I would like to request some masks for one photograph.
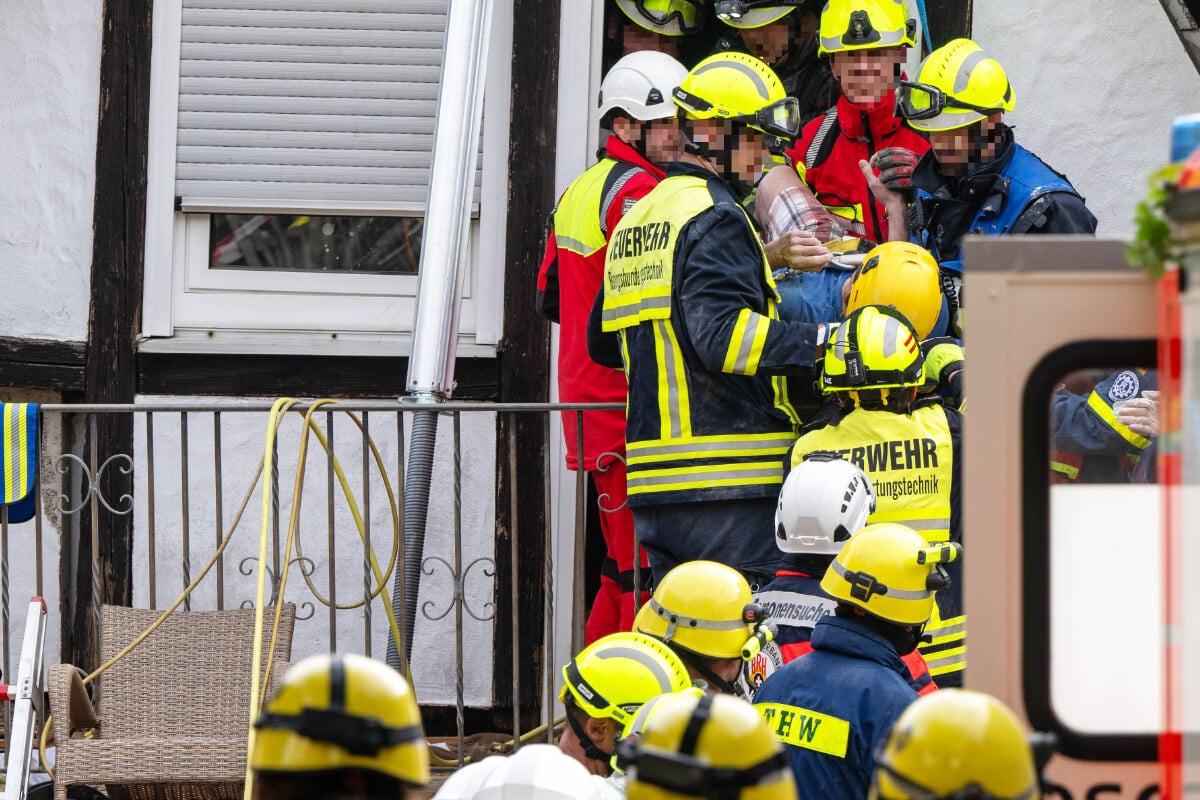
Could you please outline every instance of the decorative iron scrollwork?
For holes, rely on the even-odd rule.
[[[271,588],[271,596],[267,603],[268,606],[274,606],[278,600],[280,579],[270,566],[264,566]],[[297,557],[290,560],[289,564],[296,564],[304,577],[309,577],[314,574],[316,567],[314,562],[306,557]],[[310,600],[297,604],[296,620],[300,621],[312,618],[315,613],[315,606]],[[249,556],[244,558],[238,563],[238,570],[242,575],[249,576],[253,574],[258,561],[257,556]],[[244,609],[254,608],[253,600],[248,599],[241,602],[240,607]]]
[[[482,615],[475,613],[468,602],[464,589],[467,577],[475,566],[482,564],[481,570],[485,577],[495,577],[495,561],[489,557],[481,557],[472,561],[462,570],[461,574],[455,572],[453,565],[440,556],[429,556],[422,563],[422,574],[433,576],[434,568],[439,563],[445,567],[452,580],[453,591],[449,602],[444,610],[434,615],[433,611],[436,607],[434,601],[427,601],[422,604],[421,613],[427,619],[434,621],[442,619],[453,609],[456,602],[461,604],[463,609],[475,620],[485,622],[495,618],[495,604],[487,601],[482,610]]]
[[[65,515],[73,515],[81,511],[93,495],[110,512],[117,515],[127,515],[132,512],[134,503],[133,497],[127,493],[118,498],[117,502],[123,509],[114,508],[105,497],[101,489],[101,479],[106,469],[115,463],[120,473],[124,475],[132,475],[135,464],[129,455],[122,453],[115,454],[106,459],[97,469],[95,475],[92,475],[87,463],[77,455],[69,453],[60,456],[54,463],[54,468],[57,474],[63,476],[67,475],[71,463],[77,464],[83,475],[83,491],[79,504],[71,508],[69,498],[60,491],[58,498],[59,511]]]
[[[619,461],[623,464],[627,464],[625,457],[621,454],[613,452],[605,452],[597,457],[595,472],[606,473],[615,461]],[[606,501],[611,500],[612,496],[606,492],[599,495],[597,499],[597,506],[600,511],[604,513],[614,513],[624,508],[628,502],[623,502],[616,506],[611,508],[606,505]]]

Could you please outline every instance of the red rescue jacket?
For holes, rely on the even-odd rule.
[[[788,152],[800,176],[812,189],[818,201],[830,211],[845,220],[848,232],[878,243],[887,241],[888,226],[883,207],[873,196],[859,165],[859,160],[869,160],[874,153],[889,147],[905,148],[921,156],[931,147],[923,136],[907,126],[894,113],[894,93],[890,91],[876,108],[866,112],[842,96],[833,108],[804,127],[800,137]]]
[[[549,319],[560,324],[558,380],[560,402],[573,403],[596,402],[625,402],[628,391],[623,371],[598,365],[588,356],[586,338],[587,321],[603,278],[608,236],[629,208],[658,184],[665,173],[616,136],[608,136],[603,157],[580,176],[564,192],[552,215],[545,253],[538,275],[537,308]],[[624,455],[625,416],[622,411],[584,413],[584,470],[595,470],[597,458],[606,453]],[[567,453],[566,462],[569,469],[579,469],[577,413],[565,411],[562,416]]]

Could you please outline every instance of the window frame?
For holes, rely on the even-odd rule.
[[[175,208],[175,167],[183,0],[166,0],[154,4],[151,73],[141,350],[147,352],[285,353],[335,355],[410,354],[418,278],[415,274],[393,275],[208,269],[209,213],[183,213]],[[457,354],[470,357],[494,356],[502,333],[504,270],[480,262],[481,253],[506,253],[507,194],[511,79],[512,0],[493,0],[492,39],[489,46],[482,132],[482,179],[479,214],[470,223],[469,257],[459,277],[462,288]],[[326,213],[360,215],[368,213],[334,206]],[[263,206],[242,213],[269,213],[273,209]]]
[[[1084,733],[1068,726],[1054,708],[1049,665],[1053,657],[1050,602],[1051,598],[1050,483],[1047,476],[1051,453],[1049,402],[1062,376],[1082,368],[1119,368],[1126,365],[1157,364],[1157,342],[1150,339],[1079,340],[1059,347],[1046,354],[1029,373],[1022,396],[1021,417],[1022,429],[1021,462],[1022,608],[1023,632],[1022,665],[1025,709],[1034,730],[1051,731],[1058,737],[1058,752],[1070,757],[1090,761],[1156,761],[1158,753],[1158,735],[1136,733]]]

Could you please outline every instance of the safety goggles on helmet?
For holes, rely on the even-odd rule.
[[[717,0],[714,7],[715,16],[719,19],[726,22],[741,20],[748,13],[755,10],[787,8],[799,7],[806,4],[809,0]]]
[[[798,138],[801,128],[799,100],[793,97],[786,97],[761,108],[753,114],[733,115],[727,116],[718,112],[719,118],[741,123],[751,126],[769,135],[789,139]],[[673,93],[676,102],[687,111],[704,116],[714,116],[708,113],[716,107],[711,103],[681,87],[676,87]]]
[[[948,109],[957,109],[976,112],[985,116],[1006,111],[1001,107],[984,107],[958,100],[931,85],[902,80],[896,93],[896,114],[907,120],[921,120],[932,119]]]
[[[629,12],[634,12],[651,25],[654,31],[667,35],[684,35],[694,33],[704,26],[707,5],[701,0],[619,0],[618,5],[636,24],[641,22]]]

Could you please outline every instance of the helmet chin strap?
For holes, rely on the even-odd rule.
[[[611,766],[610,761],[613,754],[605,751],[598,747],[584,729],[583,725],[577,720],[571,709],[567,709],[566,719],[571,729],[579,740],[583,748],[584,754],[588,759],[603,763],[606,774],[611,774]]]
[[[739,126],[735,123],[734,133],[721,134],[721,146],[714,148],[705,143],[697,141],[693,131],[692,120],[685,119],[682,124],[684,142],[683,151],[706,160],[714,167],[714,171],[730,186],[739,197],[745,197],[754,189],[738,176],[733,166],[732,151],[735,146]]]
[[[743,696],[736,685],[716,674],[707,662],[707,659],[688,649],[677,645],[669,641],[668,644],[686,665],[696,671],[703,679],[723,693],[735,696]]]

